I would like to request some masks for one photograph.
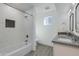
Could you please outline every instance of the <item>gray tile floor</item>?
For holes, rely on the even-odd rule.
[[[40,44],[37,44],[37,47],[35,52],[33,51],[32,51],[29,53],[24,56],[53,56],[53,47],[48,46]]]

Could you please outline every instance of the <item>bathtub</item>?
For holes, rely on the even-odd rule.
[[[0,49],[0,56],[23,56],[30,52],[31,50],[32,52],[32,44],[30,43],[26,44],[28,45],[22,44],[20,44],[16,46],[8,47],[7,47]]]

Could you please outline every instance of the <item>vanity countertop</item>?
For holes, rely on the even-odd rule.
[[[68,33],[68,34],[66,33],[64,33],[68,35],[61,35],[61,33],[57,33],[59,34],[55,37],[56,38],[51,41],[55,44],[59,44],[71,46],[78,47],[79,49],[79,42],[78,41],[74,41],[73,37],[75,36],[72,36],[72,35]],[[77,37],[77,39],[78,39],[78,38]]]

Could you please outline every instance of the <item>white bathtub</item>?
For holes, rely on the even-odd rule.
[[[0,56],[23,56],[30,52],[31,50],[32,52],[32,43],[31,45],[30,43],[26,45],[24,44],[17,45],[15,48],[15,46],[3,48],[4,49],[0,49]]]

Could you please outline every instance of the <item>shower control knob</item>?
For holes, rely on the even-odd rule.
[[[27,38],[30,36],[26,35],[26,39]]]

